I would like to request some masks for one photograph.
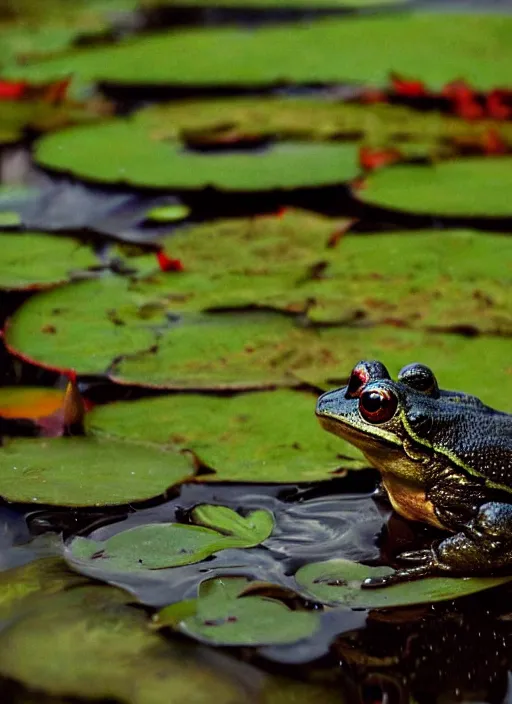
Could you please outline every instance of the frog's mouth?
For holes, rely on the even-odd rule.
[[[375,426],[373,435],[366,431],[364,431],[342,419],[321,413],[317,413],[317,418],[324,429],[349,442],[364,452],[371,451],[383,446],[396,449],[402,445],[401,441],[392,434]]]

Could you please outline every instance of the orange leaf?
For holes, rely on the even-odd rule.
[[[365,146],[361,146],[359,152],[359,165],[366,170],[374,170],[383,167],[401,160],[402,156],[401,152],[395,148],[384,148],[378,149]]]

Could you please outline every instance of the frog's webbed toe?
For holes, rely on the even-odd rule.
[[[433,560],[434,554],[431,549],[422,549],[424,550],[409,551],[401,553],[398,557],[398,560],[412,563],[423,564],[427,564]]]
[[[362,582],[361,587],[365,589],[381,588],[412,581],[428,577],[435,576],[438,572],[437,565],[433,562],[416,567],[400,569],[390,574],[379,577],[374,577],[368,578]]]

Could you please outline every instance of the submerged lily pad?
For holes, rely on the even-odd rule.
[[[10,290],[19,290],[39,288],[43,288],[67,281],[80,272],[84,275],[84,270],[99,263],[91,248],[73,239],[33,232],[13,234],[0,233],[0,246],[2,253],[0,264],[0,288]]]
[[[126,572],[161,569],[186,565],[199,562],[224,549],[253,547],[269,537],[273,528],[273,517],[269,512],[262,510],[250,512],[245,518],[240,516],[230,509],[220,506],[200,506],[192,511],[191,518],[197,525],[174,523],[161,523],[138,526],[118,533],[105,541],[97,541],[80,537],[73,539],[70,546],[70,557],[73,562],[93,564],[109,572],[113,570]]]
[[[7,442],[0,449],[0,496],[6,501],[76,507],[117,505],[146,500],[164,494],[169,488],[190,476],[192,472],[191,463],[182,455],[154,447],[97,439],[75,437],[71,438],[36,439],[18,439]]]
[[[328,605],[339,605],[355,608],[384,608],[449,600],[481,591],[510,581],[512,577],[478,577],[467,578],[433,577],[396,585],[379,589],[362,589],[361,584],[366,578],[384,576],[392,573],[394,569],[386,567],[372,567],[342,559],[336,559],[306,565],[300,568],[295,576],[296,583],[305,590],[308,596]]]
[[[0,673],[34,690],[57,696],[119,701],[129,704],[180,704],[185,701],[201,704],[209,704],[213,699],[220,704],[247,704],[250,700],[242,688],[220,670],[209,665],[184,643],[173,644],[148,629],[148,619],[144,612],[129,606],[130,595],[111,587],[87,586],[49,597],[42,608],[29,612],[3,629],[0,635]]]
[[[273,145],[257,153],[225,153],[207,154],[188,150],[177,142],[160,142],[139,125],[127,120],[116,120],[99,125],[82,128],[72,128],[46,137],[39,141],[36,148],[36,160],[45,167],[72,173],[80,177],[108,183],[126,183],[137,186],[179,189],[201,189],[209,186],[231,191],[290,189],[307,186],[319,186],[339,184],[356,176],[358,171],[356,146],[344,144],[323,144],[289,143]],[[112,159],[102,158],[107,149]]]
[[[332,472],[341,469],[356,469],[366,464],[360,454],[350,445],[323,431],[314,418],[315,395],[296,391],[279,390],[277,391],[248,393],[229,398],[194,395],[175,395],[107,405],[95,408],[87,419],[89,431],[103,436],[140,442],[151,442],[166,447],[192,450],[202,463],[215,470],[215,475],[207,475],[209,481],[213,479],[248,482],[290,482],[313,481],[332,477]]]
[[[0,618],[4,621],[28,607],[33,608],[35,603],[43,597],[58,593],[85,583],[87,579],[69,569],[63,559],[54,557],[47,557],[38,559],[25,565],[1,572],[0,577]]]
[[[94,47],[13,69],[10,75],[40,81],[71,74],[81,79],[133,84],[262,85],[286,82],[326,82],[359,81],[385,85],[390,71],[420,77],[434,89],[461,77],[481,89],[510,85],[509,65],[512,61],[512,46],[510,42],[512,19],[508,15],[427,13],[415,12],[402,15],[377,15],[361,18],[329,19],[264,28],[251,33],[239,28],[195,29],[144,37],[110,47]]]
[[[282,603],[274,599],[255,596],[246,596],[239,598],[237,592],[245,580],[220,578],[204,582],[200,585],[198,599],[185,603],[186,609],[179,603],[163,609],[156,616],[156,625],[161,628],[170,625],[184,633],[209,644],[228,646],[252,646],[288,644],[312,636],[320,625],[318,613],[302,611],[293,611]],[[184,617],[176,619],[180,610]],[[235,583],[233,588],[229,582]]]
[[[427,214],[451,216],[469,216],[512,217],[512,205],[510,199],[510,194],[512,187],[512,159],[507,157],[498,158],[475,158],[435,163],[431,165],[397,165],[390,168],[377,171],[369,176],[366,187],[359,195],[365,202],[387,208],[397,209],[418,214]]]

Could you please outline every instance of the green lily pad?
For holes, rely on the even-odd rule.
[[[21,217],[17,212],[13,211],[4,211],[0,213],[0,227],[7,228],[20,226],[22,222]]]
[[[185,643],[171,643],[148,629],[148,619],[144,612],[127,605],[130,595],[111,587],[87,586],[49,597],[42,608],[29,612],[3,629],[0,635],[0,674],[39,692],[72,698],[119,701],[129,704],[180,704],[185,701],[206,704],[214,700],[220,704],[248,704],[249,699],[242,687],[217,667],[210,666]]]
[[[279,390],[241,394],[230,398],[188,394],[181,394],[110,404],[96,408],[87,417],[88,430],[103,437],[129,440],[135,442],[152,442],[167,448],[192,450],[202,463],[215,470],[215,475],[208,475],[206,479],[249,482],[289,482],[312,481],[331,478],[334,471],[342,469],[357,469],[366,464],[361,455],[349,444],[324,432],[314,418],[315,395],[297,391]]]
[[[218,0],[179,0],[179,6],[222,7],[249,8],[264,8],[268,9],[297,8],[331,9],[339,7],[344,7],[357,9],[362,8],[384,6],[394,7],[411,1],[409,0],[286,0],[284,3],[283,0],[223,0],[220,4]],[[169,4],[169,0],[141,0],[147,5],[162,5]]]
[[[203,582],[200,586],[198,599],[193,602],[188,602],[185,611],[179,603],[163,609],[156,615],[156,623],[159,628],[169,625],[203,642],[214,645],[233,646],[252,646],[289,644],[313,635],[320,625],[318,612],[293,611],[277,600],[255,596],[237,597],[241,582],[246,580],[220,578]],[[177,609],[181,610],[183,618],[176,620]],[[186,613],[192,610],[192,603],[195,613]],[[234,586],[229,584],[234,581]]]
[[[293,140],[361,139],[365,144],[378,147],[395,146],[407,150],[413,144],[422,144],[433,151],[455,139],[482,139],[490,129],[496,129],[496,121],[486,120],[469,121],[435,112],[422,112],[398,105],[380,104],[363,104],[317,100],[306,98],[285,98],[269,96],[184,101],[153,105],[137,111],[133,117],[134,124],[144,129],[156,140],[208,141],[224,144],[243,138],[263,138]],[[512,142],[512,125],[504,121],[499,127],[499,135],[507,142]]]
[[[394,572],[390,567],[372,567],[342,559],[336,559],[306,565],[300,568],[294,578],[300,588],[306,591],[308,596],[326,604],[347,606],[353,608],[384,608],[449,600],[481,591],[510,581],[511,577],[452,578],[434,577],[396,585],[379,589],[362,589],[361,584],[366,578],[383,576]]]
[[[436,90],[447,82],[462,77],[480,89],[510,86],[509,66],[512,61],[511,31],[512,19],[508,15],[427,13],[415,12],[402,15],[377,15],[361,18],[330,19],[264,28],[252,33],[237,28],[195,29],[144,37],[110,47],[94,47],[14,68],[9,75],[38,82],[70,74],[84,80],[131,84],[230,85],[266,85],[284,81],[297,83],[359,81],[381,85],[386,83],[390,70],[419,78]]]
[[[79,272],[83,274],[85,269],[97,265],[98,261],[91,248],[82,244],[74,239],[33,232],[19,234],[0,233],[0,245],[2,252],[0,267],[0,288],[8,290],[20,290],[49,287],[67,281]]]
[[[62,558],[46,557],[34,561],[25,565],[1,572],[0,577],[0,619],[5,620],[11,617],[15,613],[19,613],[27,607],[33,608],[37,600],[83,584],[88,580],[69,569]]]
[[[287,293],[285,303],[288,308],[299,309],[309,300],[308,316],[312,321],[333,323],[343,321],[355,309],[370,323],[394,323],[412,327],[435,328],[465,327],[484,333],[512,334],[512,278],[508,263],[512,257],[512,239],[500,234],[485,234],[468,231],[439,230],[424,233],[404,232],[374,236],[345,236],[325,260],[329,264],[317,278]],[[271,305],[274,297],[272,293],[262,301]],[[282,300],[282,293],[276,300],[278,307]]]
[[[358,172],[356,147],[349,144],[318,144],[296,143],[277,144],[257,153],[222,153],[210,154],[188,151],[178,142],[160,142],[140,126],[127,120],[115,120],[94,126],[72,128],[43,138],[37,143],[36,156],[38,163],[48,168],[69,172],[84,178],[110,183],[129,183],[130,185],[173,189],[202,189],[210,186],[229,191],[242,191],[282,189],[339,184],[354,178]],[[107,160],[102,157],[107,149],[113,158]]]
[[[173,523],[164,523],[139,526],[119,533],[103,542],[80,537],[75,538],[70,545],[71,558],[81,563],[92,562],[101,568],[111,571],[132,571],[161,569],[180,566],[199,562],[223,549],[253,547],[269,537],[273,528],[273,517],[269,512],[262,510],[250,512],[244,519],[229,508],[218,506],[197,507],[192,513],[192,520],[203,525],[193,525]],[[205,522],[212,527],[204,527]]]
[[[475,158],[435,163],[429,166],[411,165],[398,165],[378,171],[370,175],[365,189],[358,195],[366,202],[383,207],[402,210],[419,214],[429,214],[449,216],[471,216],[512,217],[512,207],[509,196],[512,185],[512,159],[507,157],[499,158]]]
[[[15,313],[4,336],[10,350],[40,364],[76,370],[79,374],[107,374],[116,381],[151,387],[178,389],[232,389],[241,390],[297,385],[303,380],[319,385],[345,380],[355,362],[363,358],[381,358],[395,374],[405,363],[416,360],[429,364],[439,376],[443,386],[462,389],[482,396],[488,403],[505,406],[510,402],[503,381],[507,374],[508,340],[499,336],[474,338],[404,329],[391,319],[390,324],[372,328],[299,326],[292,318],[277,313],[254,311],[179,315],[180,305],[174,298],[173,283],[181,274],[164,274],[155,288],[147,283],[111,277],[73,284],[35,295]]]
[[[82,507],[120,505],[149,499],[163,494],[172,486],[191,475],[191,463],[182,455],[154,447],[98,439],[74,437],[70,438],[35,439],[16,439],[5,443],[0,450],[0,496],[7,501],[24,503]]]

